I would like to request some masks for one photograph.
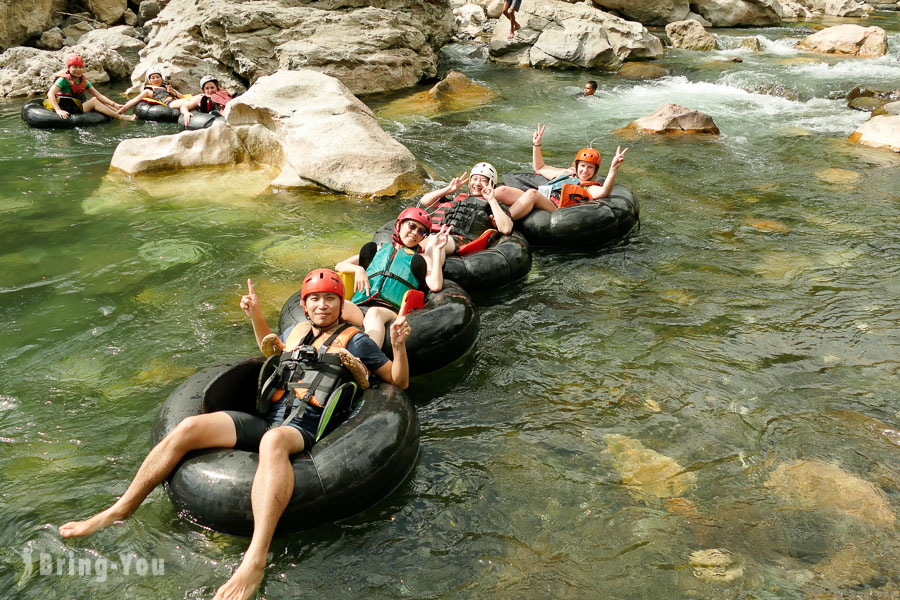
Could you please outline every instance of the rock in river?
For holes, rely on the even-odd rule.
[[[687,472],[673,459],[648,448],[638,441],[619,434],[605,435],[604,440],[611,455],[616,469],[619,473],[623,484],[631,490],[643,495],[654,496],[658,498],[671,498],[680,496],[695,483],[696,477],[693,473]]]

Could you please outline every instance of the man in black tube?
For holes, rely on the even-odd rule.
[[[217,591],[214,600],[247,600],[262,580],[268,549],[277,524],[293,493],[294,477],[290,456],[311,448],[316,439],[316,428],[330,390],[341,383],[340,377],[310,377],[307,370],[302,379],[286,381],[286,386],[272,388],[271,408],[265,418],[237,411],[220,411],[186,418],[150,451],[125,493],[110,507],[86,520],[69,522],[58,528],[63,538],[86,536],[130,515],[156,486],[165,480],[188,452],[208,448],[259,449],[259,465],[253,481],[250,499],[254,521],[253,536],[244,558],[230,579]],[[345,288],[339,275],[327,269],[316,269],[303,280],[301,297],[308,320],[285,333],[283,342],[272,333],[262,314],[252,282],[248,280],[248,293],[241,298],[240,306],[251,320],[258,345],[264,354],[292,352],[301,347],[327,348],[325,355],[340,356],[335,372],[347,371],[343,377],[366,377],[369,372],[405,390],[408,385],[409,373],[405,342],[411,330],[404,316],[397,318],[390,329],[394,361],[389,360],[368,336],[340,321]]]

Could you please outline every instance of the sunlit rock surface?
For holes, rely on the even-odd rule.
[[[663,25],[677,21],[699,17],[708,22],[704,25],[723,26],[754,25],[758,26],[779,24],[781,19],[781,4],[774,0],[653,0],[637,2],[633,0],[592,0],[605,9],[614,10],[626,17],[648,25]]]
[[[781,464],[774,470],[765,484],[787,503],[798,509],[828,511],[874,523],[885,524],[893,524],[896,519],[896,514],[882,493],[871,483],[834,465],[812,460],[797,460],[790,463]]]
[[[632,491],[645,495],[661,498],[670,498],[680,496],[695,484],[696,477],[693,473],[687,472],[673,459],[648,448],[638,441],[619,434],[605,435],[604,440],[613,459],[614,466],[619,473],[623,484]]]
[[[0,55],[0,97],[19,97],[39,95],[45,95],[59,73],[64,71],[66,56],[77,53],[84,57],[85,65],[85,75],[92,84],[104,83],[112,79],[123,79],[131,70],[132,64],[111,46],[101,44],[95,45],[88,44],[69,47],[56,51],[41,50],[29,47],[19,47],[11,48]]]
[[[665,30],[673,47],[678,48],[703,51],[715,50],[718,45],[715,37],[708,33],[701,24],[693,20],[685,20],[671,23],[666,26]]]
[[[427,116],[442,113],[466,110],[489,103],[497,98],[498,94],[489,88],[473,81],[459,72],[451,71],[444,79],[429,90],[418,93],[392,101],[378,111],[379,116],[384,118],[401,119],[406,116],[413,115],[422,115]]]
[[[516,12],[516,18],[522,27],[513,39],[509,39],[510,25],[508,19],[500,19],[495,27],[490,44],[490,55],[493,60],[500,63],[539,67],[616,69],[626,60],[663,57],[662,42],[646,30],[641,24],[615,17],[587,4],[571,4],[557,0],[532,0]]]
[[[423,175],[416,159],[404,146],[389,136],[379,125],[374,114],[338,80],[316,71],[305,70],[278,73],[261,78],[245,93],[229,103],[225,112],[226,122],[218,122],[206,129],[147,139],[139,138],[122,140],[112,157],[111,168],[132,174],[246,163],[267,165],[280,171],[271,186],[282,188],[301,188],[320,187],[355,195],[393,195],[400,191],[421,186]]]
[[[879,27],[863,27],[852,24],[844,24],[824,29],[803,39],[796,45],[798,49],[827,54],[864,57],[876,57],[885,55],[887,51],[887,39],[885,30]]]
[[[625,129],[631,129],[640,133],[661,134],[694,134],[698,133],[719,135],[719,130],[709,115],[675,104],[670,103],[662,106],[650,115],[638,119],[627,125]]]
[[[870,147],[886,149],[896,152],[900,152],[900,116],[894,115],[874,116],[861,125],[850,137],[850,141]]]

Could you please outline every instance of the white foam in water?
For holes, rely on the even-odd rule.
[[[856,84],[864,84],[883,83],[893,88],[900,79],[900,62],[892,56],[887,55],[882,57],[869,59],[848,59],[832,64],[821,62],[794,65],[789,68],[789,72],[794,76],[802,76],[822,80],[848,82]]]
[[[764,52],[777,55],[795,55],[801,52],[794,47],[799,40],[791,38],[784,38],[776,40],[770,40],[759,36],[760,45]]]

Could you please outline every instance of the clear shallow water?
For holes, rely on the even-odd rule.
[[[470,358],[412,385],[422,427],[422,456],[412,478],[382,504],[346,522],[276,541],[263,596],[398,598],[454,597],[781,598],[896,594],[899,587],[897,523],[876,523],[784,502],[764,484],[776,466],[798,458],[830,463],[874,483],[896,512],[900,507],[900,448],[865,417],[895,428],[900,420],[898,396],[898,200],[900,156],[850,145],[845,139],[867,116],[847,109],[841,97],[857,84],[896,87],[899,20],[894,16],[878,22],[891,31],[892,57],[869,62],[798,54],[783,40],[791,28],[715,31],[729,49],[749,34],[771,40],[758,55],[741,51],[742,63],[724,62],[739,52],[675,53],[663,61],[673,75],[654,82],[628,82],[598,73],[598,98],[574,98],[589,74],[500,69],[450,47],[447,62],[502,94],[500,100],[480,109],[435,117],[382,121],[442,182],[487,158],[503,172],[529,169],[531,131],[537,122],[548,123],[544,149],[548,163],[561,165],[590,140],[608,157],[617,144],[631,146],[619,180],[637,191],[642,203],[642,228],[626,242],[601,252],[539,251],[527,280],[477,299],[482,317],[480,344]],[[399,199],[374,202],[320,194],[266,193],[258,173],[217,171],[145,181],[105,174],[117,140],[172,131],[168,126],[114,124],[77,133],[27,130],[17,116],[21,103],[0,102],[0,357],[5,367],[0,373],[0,597],[207,598],[238,563],[246,541],[198,529],[180,518],[158,489],[132,519],[86,540],[62,543],[54,530],[61,522],[100,510],[124,489],[145,453],[158,406],[179,382],[204,365],[256,351],[250,329],[236,303],[247,276],[258,284],[271,322],[306,270],[348,256],[402,205]],[[676,501],[630,491],[607,443],[611,434],[623,435],[675,460],[696,479]],[[626,139],[613,132],[669,100],[710,113],[723,132],[717,139]],[[70,576],[35,572],[20,585],[23,552],[118,562],[120,554],[165,560],[165,575]],[[687,566],[692,551],[723,547],[739,557],[745,574],[730,584],[704,583]],[[758,93],[756,86],[775,83],[797,92],[800,102]],[[392,98],[368,99],[376,111]]]

